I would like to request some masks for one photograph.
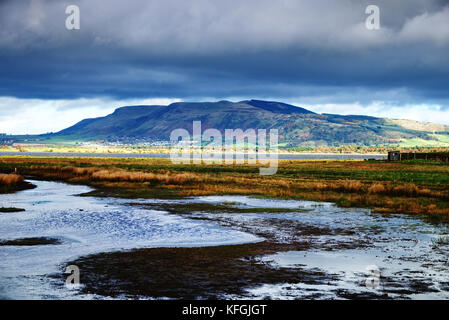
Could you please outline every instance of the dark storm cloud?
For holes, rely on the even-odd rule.
[[[445,1],[408,0],[358,1],[354,0],[288,1],[249,0],[235,1],[202,0],[178,1],[44,1],[5,1],[0,3],[0,96],[12,96],[24,98],[67,99],[81,97],[109,96],[116,98],[145,97],[174,97],[183,98],[244,96],[249,97],[272,97],[333,96],[333,103],[342,102],[384,100],[399,104],[414,102],[440,103],[444,106],[449,105],[449,7]],[[65,7],[69,4],[78,4],[81,11],[81,29],[72,31],[65,30]],[[365,9],[368,4],[377,4],[381,11],[381,30],[370,31],[365,28]]]

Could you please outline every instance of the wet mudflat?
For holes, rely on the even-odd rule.
[[[69,299],[96,298],[182,298],[311,299],[419,299],[428,298],[449,299],[449,246],[445,240],[449,231],[447,225],[431,224],[410,216],[372,214],[369,210],[339,208],[332,204],[303,201],[262,199],[240,196],[213,196],[178,199],[127,199],[79,197],[75,195],[91,191],[88,187],[52,182],[32,181],[38,188],[0,196],[0,206],[25,208],[25,212],[5,213],[0,214],[0,240],[11,241],[30,238],[58,239],[59,244],[7,245],[0,246],[0,296],[6,298]],[[68,264],[76,264],[80,269],[81,287],[78,291],[65,289],[63,271]]]
[[[300,299],[421,299],[425,298],[444,299],[449,297],[449,246],[438,240],[448,233],[448,226],[430,224],[406,215],[381,216],[362,209],[343,209],[328,203],[258,199],[238,196],[210,196],[179,200],[145,200],[129,202],[129,207],[141,207],[153,210],[163,210],[199,221],[211,221],[227,228],[253,234],[266,240],[258,243],[204,248],[148,249],[89,256],[75,261],[89,271],[84,289],[86,293],[100,292],[113,297],[191,298]],[[108,278],[101,275],[107,269]]]
[[[0,207],[16,207],[26,209],[22,212],[1,212],[0,217],[0,255],[0,298],[7,299],[77,299],[104,298],[101,296],[80,294],[77,290],[67,290],[63,276],[66,262],[72,259],[91,254],[127,250],[137,248],[210,246],[256,242],[262,240],[253,235],[224,228],[213,222],[195,221],[166,212],[128,206],[124,205],[123,200],[108,198],[81,197],[76,195],[92,191],[90,187],[47,181],[32,181],[36,188],[15,193],[0,195]],[[56,238],[58,243],[48,244]]]

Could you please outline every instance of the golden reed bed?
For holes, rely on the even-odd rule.
[[[259,176],[257,166],[245,165],[175,165],[166,159],[50,158],[16,157],[0,158],[0,172],[10,172],[15,168],[21,173],[43,178],[90,185],[102,190],[101,195],[108,195],[138,197],[154,197],[166,191],[177,196],[192,196],[222,194],[237,194],[269,197],[336,202],[339,206],[372,208],[375,212],[390,213],[424,214],[430,216],[449,217],[449,166],[430,162],[408,162],[392,163],[381,161],[351,161],[331,160],[321,161],[283,160],[279,162],[278,174],[271,176]]]

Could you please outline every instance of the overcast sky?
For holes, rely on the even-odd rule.
[[[134,104],[166,104],[175,101],[266,99],[288,102],[318,112],[371,115],[395,118],[405,118],[449,124],[449,1],[445,0],[231,0],[108,0],[74,0],[70,1],[40,0],[0,1],[0,132],[15,133],[40,133],[60,130],[84,118],[105,115],[120,106]],[[66,6],[76,4],[80,10],[80,30],[66,30]],[[365,26],[367,5],[377,5],[380,9],[380,30],[368,30]]]

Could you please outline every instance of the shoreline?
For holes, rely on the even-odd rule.
[[[101,158],[123,158],[170,159],[170,153],[114,153],[92,152],[27,152],[5,151],[0,151],[0,157],[45,157],[58,157]],[[374,159],[379,160],[386,159],[387,154],[371,153],[373,154],[353,153],[277,153],[279,160],[305,160],[309,159],[324,160],[336,160],[340,159],[349,160],[357,160]],[[244,156],[251,155],[257,155],[257,153],[243,153]],[[206,155],[211,153],[205,153]],[[224,156],[227,153],[223,153]]]

